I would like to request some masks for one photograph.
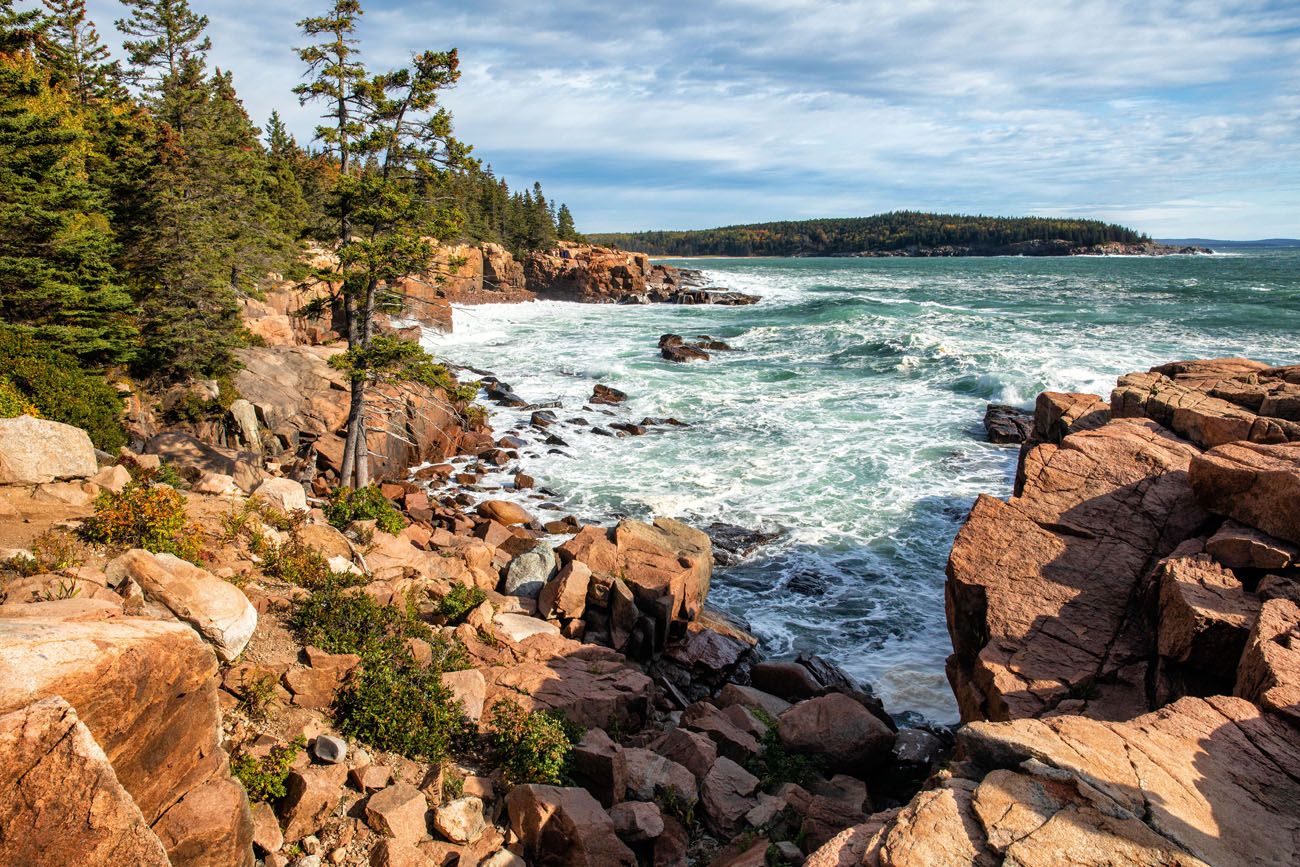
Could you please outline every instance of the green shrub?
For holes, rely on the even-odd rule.
[[[483,603],[486,599],[486,593],[481,588],[457,584],[439,601],[439,611],[449,624],[454,625],[462,621],[473,610]]]
[[[493,704],[490,726],[490,740],[507,783],[513,785],[532,783],[558,785],[565,779],[570,752],[580,733],[572,729],[561,713],[550,711],[527,712],[517,703],[509,699],[500,699]]]
[[[127,442],[121,421],[122,402],[114,388],[99,375],[83,370],[74,356],[55,350],[28,335],[0,326],[0,365],[11,388],[15,390],[45,418],[85,429],[96,446],[107,451],[115,451]]]
[[[394,661],[368,661],[338,694],[334,707],[337,722],[341,731],[374,747],[430,762],[438,762],[448,755],[453,745],[467,733],[468,725],[462,707],[442,681],[439,666],[419,667],[408,657]]]
[[[12,418],[24,415],[40,417],[40,413],[36,406],[27,399],[7,377],[0,376],[0,418]]]
[[[365,660],[391,660],[406,654],[405,638],[419,638],[431,642],[434,637],[428,625],[419,620],[410,606],[403,608],[378,603],[374,598],[362,592],[350,591],[336,582],[330,582],[296,605],[291,620],[291,625],[302,644],[316,646],[329,653],[355,653]]]
[[[761,750],[747,761],[747,770],[760,779],[760,786],[766,791],[772,791],[786,783],[794,783],[804,787],[825,769],[824,757],[792,754],[785,749],[775,725],[771,725],[761,740]]]
[[[325,556],[318,550],[303,542],[301,529],[307,517],[306,512],[296,512],[292,517],[254,502],[252,515],[268,521],[288,536],[282,543],[272,542],[254,528],[251,533],[250,549],[262,559],[262,571],[267,576],[309,589],[317,589],[332,585],[353,585],[364,582],[364,575],[334,574]],[[240,518],[228,516],[227,532],[239,523]],[[245,518],[250,517],[247,513],[249,507],[245,506]]]
[[[401,532],[407,522],[393,504],[383,495],[378,487],[373,485],[358,489],[343,487],[334,491],[324,510],[327,519],[332,525],[341,530],[345,529],[354,521],[374,520],[378,529],[394,535]]]
[[[231,771],[246,789],[250,801],[274,801],[284,797],[286,793],[286,782],[293,762],[298,753],[306,747],[306,738],[299,736],[290,742],[272,747],[267,756],[260,759],[243,752],[231,760]]]
[[[200,528],[185,515],[186,498],[172,487],[132,481],[119,492],[103,491],[95,501],[93,516],[84,522],[83,531],[89,541],[116,547],[141,548],[158,553],[169,553],[193,562],[197,561],[201,548]]]

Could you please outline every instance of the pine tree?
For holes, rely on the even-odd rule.
[[[123,95],[120,65],[111,59],[108,48],[103,44],[93,23],[88,20],[84,0],[42,0],[48,11],[48,25],[43,42],[43,53],[47,64],[54,70],[57,77],[75,96],[84,107],[94,100],[119,98]]]
[[[298,51],[307,68],[308,81],[295,90],[302,100],[324,103],[326,123],[317,128],[317,137],[336,160],[340,172],[331,197],[331,209],[336,219],[339,271],[323,275],[342,284],[338,299],[346,326],[349,350],[334,362],[350,374],[351,396],[341,476],[343,484],[363,487],[369,483],[365,393],[370,383],[398,376],[424,354],[417,345],[374,335],[374,314],[389,299],[387,287],[407,275],[426,271],[434,252],[425,235],[455,223],[433,194],[447,180],[441,173],[464,164],[467,152],[451,135],[451,116],[437,104],[440,91],[454,83],[459,75],[456,51],[416,54],[410,67],[370,77],[356,57],[355,24],[362,11],[356,0],[336,0],[326,15],[299,22],[305,34],[321,40]]]
[[[88,182],[86,171],[86,136],[69,94],[49,86],[49,76],[26,51],[0,54],[0,319],[92,364],[119,362],[132,357],[136,333],[130,317],[133,305],[112,262],[116,247],[102,197]]]
[[[120,0],[131,11],[130,18],[118,20],[115,25],[126,36],[135,38],[123,41],[130,65],[129,79],[152,97],[154,110],[176,130],[183,134],[203,100],[206,56],[211,47],[210,39],[204,34],[209,19],[192,11],[187,0]]]
[[[566,204],[561,204],[559,208],[556,221],[557,223],[557,235],[560,241],[578,241],[581,237],[576,230],[572,215]]]

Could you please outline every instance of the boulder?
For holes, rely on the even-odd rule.
[[[1195,457],[1190,468],[1191,484],[1199,500],[1207,509],[1291,543],[1300,544],[1300,443],[1282,444],[1233,443],[1215,448]]]
[[[622,746],[616,743],[602,729],[594,728],[588,730],[581,741],[574,746],[570,755],[571,775],[576,783],[591,792],[604,806],[609,807],[622,800],[627,788],[627,765]]]
[[[77,716],[103,750],[117,777],[151,828],[158,824],[168,810],[211,779],[224,778],[227,758],[220,745],[220,719],[217,698],[217,660],[211,649],[186,624],[127,617],[103,609],[96,613],[58,603],[24,604],[27,616],[0,618],[0,714],[58,695],[77,710]],[[246,801],[228,802],[231,813],[213,812],[198,833],[184,836],[188,852],[200,839],[209,841],[211,851],[229,859],[226,863],[251,865],[251,847],[246,861],[228,848],[230,841],[242,839],[249,820]],[[184,853],[168,853],[175,865],[189,865]]]
[[[1042,714],[1077,690],[1096,690],[1091,703],[1096,711],[1130,717],[1147,709],[1145,675],[1151,631],[1142,618],[1140,589],[1150,566],[1200,530],[1208,517],[1195,501],[1186,471],[1199,451],[1149,421],[1124,420],[1067,436],[1060,445],[1040,444],[1026,453],[1021,493],[1005,502],[981,495],[955,540],[947,568],[946,603],[949,630],[955,652],[948,668],[963,719],[1005,719]]]
[[[547,582],[538,595],[538,612],[543,617],[558,617],[566,619],[580,619],[585,611],[588,590],[593,572],[581,561],[572,561],[563,566],[551,580]]]
[[[190,865],[206,867],[224,867],[228,865],[253,866],[253,838],[254,828],[245,791],[240,782],[228,777],[211,779],[187,793],[178,803],[170,807],[154,825],[154,831],[166,849],[173,865]]]
[[[754,686],[766,693],[778,697],[782,700],[795,700],[817,696],[824,691],[822,684],[804,666],[792,661],[763,661],[752,667],[751,676]]]
[[[650,802],[628,801],[616,805],[609,810],[617,835],[626,842],[641,842],[655,839],[664,833],[665,825],[660,806]]]
[[[895,738],[894,732],[858,702],[839,692],[799,702],[779,717],[779,732],[783,745],[792,752],[826,755],[832,767],[839,769],[850,769],[880,764],[890,757]]]
[[[0,715],[0,846],[0,863],[30,867],[63,867],[67,865],[126,864],[144,867],[170,867],[172,862],[129,793],[122,787],[105,753],[71,707],[60,697],[51,697]]]
[[[724,757],[718,759],[701,784],[701,805],[708,824],[715,834],[730,837],[742,829],[744,816],[756,805],[755,795],[759,784],[758,779],[736,763]]]
[[[683,728],[678,727],[671,729],[651,745],[653,751],[664,757],[685,767],[695,776],[696,780],[702,782],[718,758],[718,748],[708,735]]]
[[[1234,695],[1251,700],[1266,710],[1290,719],[1295,726],[1300,727],[1300,606],[1290,600],[1275,599],[1264,602],[1255,625],[1248,637],[1238,670]]]
[[[790,702],[751,686],[728,683],[721,690],[716,700],[717,707],[724,708],[739,705],[755,710],[761,710],[774,718],[778,717],[792,706]]]
[[[624,657],[606,648],[583,644],[559,637],[552,625],[525,615],[498,615],[497,623],[508,617],[519,617],[550,628],[524,640],[519,646],[524,658],[508,666],[494,666],[481,669],[489,681],[488,704],[498,695],[508,695],[527,710],[545,709],[562,711],[570,722],[589,728],[621,727],[625,730],[637,730],[644,723],[650,710],[654,682],[637,667],[627,663]]]
[[[613,821],[591,794],[582,789],[529,784],[514,787],[506,798],[511,829],[522,845],[521,855],[530,863],[563,865],[567,867],[632,867],[637,863],[634,854],[618,837]]]
[[[724,712],[709,702],[697,702],[685,709],[681,719],[681,725],[705,735],[717,745],[718,754],[729,757],[734,761],[743,763],[760,750],[760,743],[753,733],[745,730]]]
[[[414,842],[423,839],[427,834],[426,814],[428,807],[424,794],[418,789],[408,783],[398,782],[370,796],[365,805],[366,823],[377,833],[403,841]]]
[[[559,628],[553,624],[526,614],[514,613],[499,613],[494,616],[493,620],[502,636],[514,643],[518,644],[535,635],[547,635],[560,636]]]
[[[531,523],[533,518],[527,511],[517,504],[503,500],[488,500],[479,504],[477,513],[506,526]]]
[[[188,623],[213,646],[222,662],[231,662],[241,653],[251,637],[257,622],[257,611],[239,588],[171,554],[155,554],[135,548],[108,564],[107,571],[111,585],[121,582],[114,577],[121,576],[137,582],[147,598],[161,603],[178,618]]]
[[[279,812],[284,821],[283,832],[285,842],[293,843],[320,830],[334,812],[343,795],[343,787],[349,772],[345,765],[313,765],[290,771],[286,784],[286,795],[279,805]]]
[[[0,418],[0,485],[11,484],[35,485],[66,479],[82,479],[95,475],[98,470],[94,447],[87,433],[82,429],[58,422],[22,415],[14,418]]]
[[[119,464],[103,467],[88,480],[103,489],[119,494],[131,480],[130,472],[124,467]]]
[[[696,802],[698,795],[696,778],[687,768],[651,750],[640,748],[624,748],[624,753],[627,771],[627,795],[630,800],[651,801],[660,793],[666,793],[685,806]]]
[[[325,764],[338,764],[346,760],[348,752],[347,742],[341,738],[330,735],[319,735],[312,745],[312,755],[318,761]]]
[[[444,837],[454,843],[467,844],[477,839],[483,832],[486,826],[483,802],[477,797],[469,796],[459,798],[437,807],[434,811],[433,822],[435,829]]]
[[[1223,565],[1231,569],[1266,569],[1279,570],[1300,563],[1300,548],[1272,537],[1253,528],[1228,519],[1206,543],[1206,552]]]
[[[510,562],[503,584],[502,592],[509,595],[537,598],[548,581],[557,574],[557,560],[555,550],[547,543],[541,543],[518,555]]]
[[[287,514],[297,511],[306,511],[308,507],[305,490],[302,484],[289,479],[276,477],[267,479],[259,484],[252,493],[266,504],[277,511]]]
[[[466,669],[466,670],[442,673],[441,678],[442,682],[451,692],[454,699],[460,702],[466,717],[472,722],[478,722],[483,713],[486,697],[486,681],[482,673],[476,669]]]
[[[1159,606],[1157,644],[1162,660],[1177,669],[1193,694],[1205,695],[1230,692],[1248,635],[1261,607],[1258,597],[1245,591],[1241,583],[1227,570],[1203,554],[1192,557],[1171,557],[1162,562],[1156,573],[1159,584]]]
[[[280,828],[279,821],[272,806],[266,802],[257,802],[251,805],[251,814],[253,825],[253,843],[255,850],[263,855],[278,852],[283,846],[284,842],[283,833]]]

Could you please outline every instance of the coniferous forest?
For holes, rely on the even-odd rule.
[[[986,250],[1024,242],[1062,240],[1079,247],[1114,242],[1133,244],[1146,240],[1142,235],[1124,227],[1095,220],[1056,219],[1035,217],[1015,218],[955,215],[899,211],[868,217],[784,221],[732,226],[704,230],[654,231],[592,235],[591,240],[653,255],[688,256],[839,256],[946,246]]]
[[[369,242],[368,252],[407,250],[368,272],[381,282],[392,268],[419,268],[423,252],[411,239],[501,243],[516,254],[578,237],[568,208],[546,198],[540,184],[513,191],[453,136],[451,118],[437,97],[460,77],[456,51],[423,52],[406,67],[390,71],[366,69],[354,25],[363,12],[357,0],[334,0],[324,17],[300,21],[303,80],[284,83],[285,97],[321,107],[322,124],[311,142],[299,142],[275,113],[260,123],[246,114],[231,73],[211,64],[207,20],[185,0],[122,0],[128,14],[116,22],[91,21],[84,0],[0,1],[0,382],[0,399],[55,407],[59,396],[107,386],[93,375],[115,365],[153,382],[220,376],[233,369],[233,350],[246,342],[238,302],[258,295],[269,273],[308,277],[301,252],[309,243]],[[112,56],[100,34],[109,25],[123,34],[123,56]]]

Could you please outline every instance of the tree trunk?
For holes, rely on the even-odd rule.
[[[341,486],[358,487],[364,486],[356,483],[360,474],[358,456],[364,449],[357,446],[364,419],[365,381],[353,379],[351,383],[351,391],[345,445],[342,462],[340,482]]]

